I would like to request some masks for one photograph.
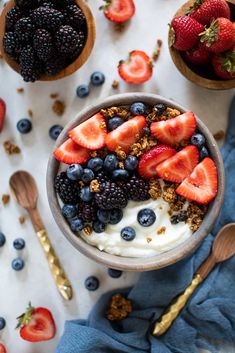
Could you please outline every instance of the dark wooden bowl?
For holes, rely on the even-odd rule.
[[[53,76],[42,75],[38,81],[52,81],[57,80],[63,78],[72,74],[80,68],[87,60],[90,55],[93,48],[95,42],[96,32],[95,23],[94,18],[90,9],[86,2],[83,0],[75,0],[76,4],[80,7],[84,14],[86,18],[87,24],[87,37],[85,45],[81,53],[74,62],[73,62],[64,69],[57,74]],[[5,18],[7,13],[14,5],[14,0],[10,0],[6,5],[1,14],[0,19],[0,53],[2,54],[3,58],[12,69],[18,73],[19,73],[19,64],[13,60],[10,56],[5,53],[3,45],[3,39],[5,32]]]
[[[193,253],[209,233],[218,217],[222,205],[224,193],[224,186],[225,180],[223,163],[218,146],[209,130],[199,118],[197,118],[198,125],[198,129],[205,135],[210,153],[218,169],[218,193],[215,199],[211,203],[203,221],[199,229],[188,239],[180,245],[168,251],[152,257],[140,258],[123,257],[109,254],[101,251],[85,242],[83,239],[77,236],[71,231],[69,226],[62,215],[58,199],[53,186],[55,177],[58,173],[60,163],[51,155],[48,163],[47,176],[47,192],[50,207],[55,220],[63,233],[67,238],[80,252],[97,262],[105,265],[111,268],[127,271],[134,271],[139,272],[148,271],[165,267],[176,262]],[[153,94],[141,93],[126,93],[118,95],[112,96],[92,106],[86,108],[82,111],[71,121],[66,125],[56,143],[55,148],[62,144],[67,138],[67,132],[96,113],[101,109],[111,106],[128,105],[136,101],[141,101],[147,104],[152,105],[162,102],[171,107],[183,112],[188,110],[170,100],[164,98]]]
[[[169,36],[168,39],[168,44],[171,57],[175,65],[180,72],[185,77],[189,80],[202,87],[215,90],[225,90],[235,88],[235,79],[227,80],[220,79],[214,75],[210,67],[206,68],[205,71],[193,65],[190,65],[184,61],[180,51],[170,46],[169,41]],[[194,2],[194,0],[190,0],[183,5],[176,13],[175,16],[180,16],[185,15],[186,11]],[[230,7],[232,16],[232,20],[235,21],[235,0],[227,0]]]

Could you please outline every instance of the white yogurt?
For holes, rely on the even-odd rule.
[[[115,255],[133,257],[149,257],[176,247],[179,244],[183,242],[193,234],[189,227],[189,224],[183,222],[173,225],[170,221],[170,217],[168,213],[170,205],[161,198],[154,200],[149,200],[142,202],[129,201],[127,207],[123,209],[123,218],[117,225],[107,225],[105,231],[101,233],[96,233],[93,231],[91,235],[85,235],[82,231],[81,234],[82,238],[88,243],[96,247],[100,250]],[[144,208],[149,208],[155,211],[156,217],[154,224],[148,227],[144,227],[139,224],[137,220],[137,213]],[[128,226],[134,227],[137,236],[131,241],[126,241],[122,239],[120,234],[122,229]],[[158,234],[158,232],[162,227],[166,228],[165,232]]]

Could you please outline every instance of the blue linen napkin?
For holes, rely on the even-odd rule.
[[[235,117],[230,120],[225,145],[221,148],[225,166],[227,182],[224,205],[219,219],[212,232],[194,255],[176,264],[160,270],[141,274],[138,283],[132,288],[119,290],[115,293],[122,293],[133,301],[134,310],[129,317],[118,323],[110,323],[104,316],[107,304],[114,292],[110,292],[102,296],[91,312],[87,320],[81,320],[69,321],[65,323],[65,330],[57,349],[55,353],[111,353],[119,353],[123,352],[130,353],[198,353],[198,348],[203,348],[213,352],[217,351],[216,347],[210,342],[214,340],[220,341],[235,342],[235,257],[216,267],[195,293],[184,310],[180,314],[166,334],[158,338],[153,337],[149,330],[150,325],[158,318],[174,297],[185,289],[191,281],[196,270],[209,253],[214,236],[223,225],[230,222],[235,222]]]

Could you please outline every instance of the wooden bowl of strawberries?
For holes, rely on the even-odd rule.
[[[174,63],[178,70],[189,80],[200,86],[210,89],[219,90],[223,90],[235,88],[235,0],[190,0],[181,7],[176,13],[172,20],[169,31],[168,43],[171,56]]]

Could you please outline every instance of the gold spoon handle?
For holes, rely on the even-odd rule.
[[[175,301],[161,317],[159,321],[155,324],[153,332],[154,337],[155,336],[160,336],[166,332],[172,324],[179,314],[180,312],[185,306],[187,302],[195,290],[198,286],[203,280],[203,279],[200,274],[196,274],[193,279],[191,283],[185,290],[181,295],[179,295]]]
[[[46,255],[48,261],[49,267],[53,276],[58,289],[63,298],[67,300],[71,299],[73,295],[72,287],[70,282],[66,275],[54,250],[46,231],[43,225],[41,218],[37,209],[32,210],[28,210],[32,222],[37,235],[39,240]]]

